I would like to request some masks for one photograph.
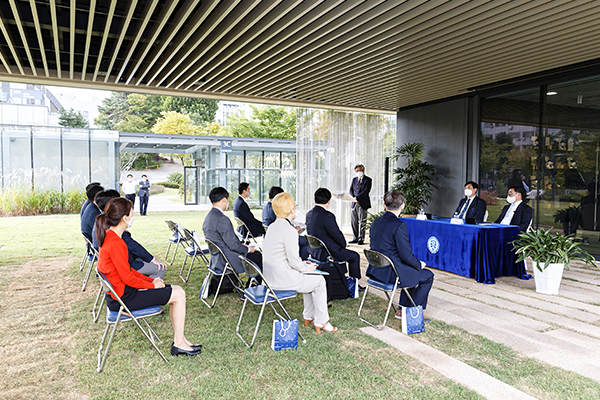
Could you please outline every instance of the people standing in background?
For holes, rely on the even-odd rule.
[[[370,192],[372,184],[372,179],[364,174],[365,169],[363,164],[357,164],[354,169],[356,174],[352,181],[350,189],[350,194],[354,199],[352,205],[351,220],[351,224],[353,232],[353,240],[348,243],[357,243],[360,245],[364,244],[365,232],[365,221],[367,217],[367,210],[371,208],[370,197]]]
[[[144,216],[147,215],[147,209],[149,197],[149,193],[150,183],[148,180],[147,175],[143,174],[141,177],[143,179],[139,183],[139,190],[138,195],[140,199],[140,215]]]
[[[126,198],[132,202],[132,206],[136,205],[135,204],[136,192],[136,186],[134,182],[133,181],[133,177],[132,173],[127,175],[127,179],[122,185],[122,190]]]

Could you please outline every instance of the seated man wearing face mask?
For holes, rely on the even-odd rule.
[[[477,196],[478,188],[478,184],[473,181],[467,181],[464,187],[464,193],[466,197],[460,200],[459,204],[455,211],[459,219],[474,218],[478,224],[479,223],[483,222],[487,206],[486,202]]]
[[[518,186],[514,186],[509,188],[507,199],[508,204],[503,208],[501,214],[495,222],[496,223],[508,225],[515,225],[519,226],[521,232],[526,232],[531,223],[533,215],[533,209],[525,203],[527,202],[524,186],[520,185]]]

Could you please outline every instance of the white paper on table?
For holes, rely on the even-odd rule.
[[[336,195],[337,198],[343,201],[354,201],[354,198],[348,193],[341,193]]]
[[[464,224],[464,220],[463,220],[459,218],[452,218],[450,222],[452,224],[456,224],[460,225]]]

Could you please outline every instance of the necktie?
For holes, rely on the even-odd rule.
[[[468,209],[471,200],[469,197],[465,203],[465,204],[459,216],[460,219],[464,219],[466,212]]]

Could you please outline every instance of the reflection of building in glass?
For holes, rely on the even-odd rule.
[[[244,116],[248,116],[251,112],[249,103],[245,103],[228,101],[219,101],[218,105],[219,107],[216,113],[215,117],[215,121],[220,123],[223,126],[228,126],[228,121],[231,116],[238,114],[240,114]]]

